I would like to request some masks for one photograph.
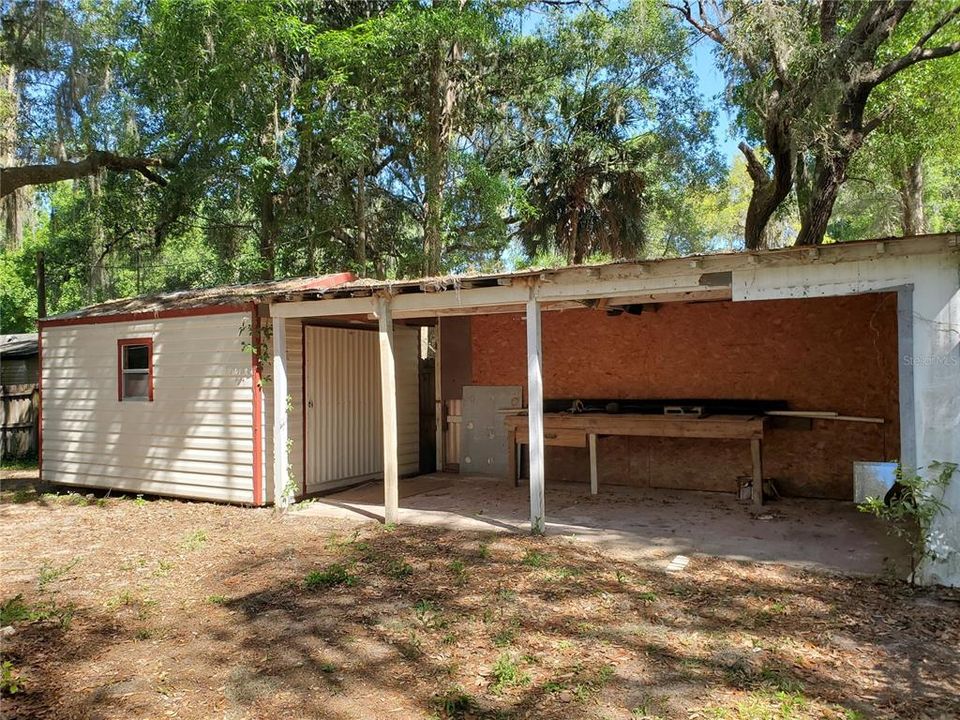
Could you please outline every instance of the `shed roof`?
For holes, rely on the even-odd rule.
[[[38,333],[24,333],[16,334],[0,335],[0,356],[8,358],[17,358],[33,356],[38,354]]]
[[[398,280],[380,280],[357,277],[351,273],[344,273],[179,291],[114,300],[46,318],[50,322],[134,314],[157,314],[166,312],[231,306],[246,303],[367,296],[385,291],[392,294],[429,293],[455,289],[507,285],[514,279],[528,277],[551,278],[597,273],[606,268],[640,268],[651,272],[684,273],[708,264],[717,271],[751,267],[763,262],[793,265],[868,259],[885,255],[907,256],[916,253],[941,252],[948,248],[956,249],[960,240],[960,233],[942,233],[898,238],[881,238],[816,246],[690,255],[680,257],[617,261],[611,263],[544,268],[540,267],[501,273],[472,273]]]
[[[300,277],[274,281],[222,286],[210,288],[182,290],[113,300],[45,318],[44,321],[52,321],[134,314],[157,314],[172,310],[189,310],[240,305],[277,296],[316,291],[357,280],[351,272],[311,277]]]

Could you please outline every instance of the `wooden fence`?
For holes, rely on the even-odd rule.
[[[38,450],[39,392],[38,384],[20,384],[18,385],[0,385],[0,457],[6,459],[13,458],[36,457]]]

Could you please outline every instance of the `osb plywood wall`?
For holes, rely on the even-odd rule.
[[[842,414],[886,418],[884,425],[813,420],[812,429],[771,429],[764,442],[765,476],[775,478],[784,495],[852,499],[852,463],[856,460],[896,460],[899,448],[896,294],[887,293],[848,297],[734,303],[666,304],[637,316],[608,317],[604,312],[585,309],[543,313],[543,363],[545,398],[605,397],[616,398],[725,398],[786,400],[792,409],[833,410]],[[734,491],[737,477],[751,474],[748,443],[727,441],[609,437],[599,439],[599,482],[645,486]],[[521,315],[492,315],[472,317],[472,383],[495,385],[526,385],[525,324]],[[581,449],[547,448],[547,479],[585,481],[588,476],[587,452]]]

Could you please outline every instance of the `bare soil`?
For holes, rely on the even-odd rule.
[[[366,524],[202,503],[4,490],[0,512],[5,532],[0,600],[15,632],[2,641],[8,676],[22,678],[23,690],[1,700],[4,718],[667,718],[960,718],[960,593],[941,589],[913,590],[899,583],[697,557],[679,574],[605,557],[595,549],[560,539]]]

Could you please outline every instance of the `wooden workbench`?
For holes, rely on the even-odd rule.
[[[590,459],[591,493],[597,494],[598,480],[596,439],[598,435],[698,438],[750,441],[752,461],[752,498],[755,505],[762,505],[762,443],[764,431],[764,416],[714,415],[702,417],[671,415],[581,413],[544,413],[544,441],[546,446],[589,447]],[[508,439],[508,477],[518,482],[517,445],[529,443],[528,419],[527,415],[509,415],[505,417]]]

